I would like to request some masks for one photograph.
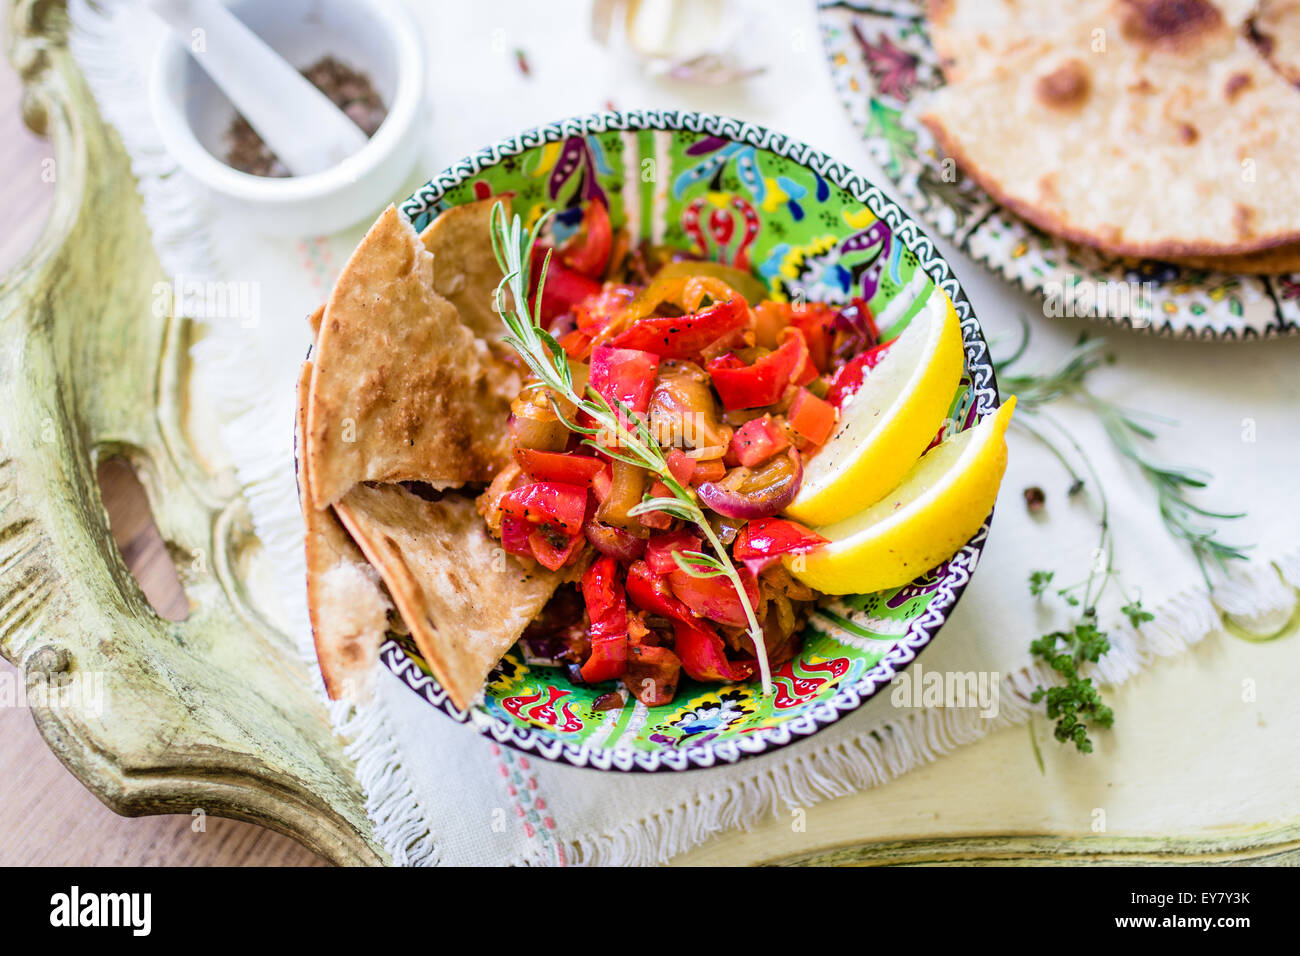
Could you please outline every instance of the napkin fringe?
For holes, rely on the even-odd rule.
[[[999,729],[1021,724],[1042,713],[1043,705],[1030,702],[1034,689],[1055,683],[1055,674],[1045,662],[1035,661],[1002,678],[997,717],[987,718],[976,708],[917,708],[852,740],[797,754],[720,790],[671,807],[606,834],[584,836],[566,842],[568,860],[593,866],[641,866],[665,863],[672,857],[702,844],[719,832],[735,828],[751,829],[762,817],[789,814],[792,827],[801,823],[797,812],[818,802],[877,786]],[[1089,671],[1101,684],[1116,685],[1139,673],[1156,658],[1176,655],[1224,628],[1225,620],[1262,640],[1284,627],[1296,614],[1300,584],[1300,552],[1299,548],[1282,558],[1243,565],[1211,593],[1191,586],[1158,605],[1154,620],[1136,629],[1126,621],[1110,626],[1111,651]],[[514,863],[531,865],[549,862],[546,853],[522,855]]]

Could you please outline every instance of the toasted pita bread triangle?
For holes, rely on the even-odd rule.
[[[500,317],[491,306],[502,275],[491,243],[490,218],[496,202],[501,200],[508,216],[510,211],[510,196],[490,198],[449,208],[437,216],[419,236],[433,257],[433,288],[456,306],[461,320],[474,334],[488,342],[498,342],[505,331]]]
[[[317,509],[311,504],[309,478],[302,464],[303,435],[312,362],[305,362],[298,389],[298,413],[297,454],[299,493],[306,530],[305,542],[307,603],[319,665],[329,697],[363,702],[371,698],[374,672],[392,604],[384,592],[379,577],[330,509]]]
[[[357,485],[336,504],[339,517],[383,579],[420,652],[457,707],[467,709],[482,688],[489,673],[546,604],[561,578],[540,567],[526,568],[491,539],[472,499],[452,493],[437,501],[427,501],[397,485]]]
[[[510,388],[484,344],[461,323],[455,307],[433,289],[433,256],[426,250],[408,221],[391,204],[373,225],[346,264],[326,306],[313,357],[305,448],[313,503],[318,509],[331,505],[359,481],[422,481],[443,487],[490,480],[504,459]]]

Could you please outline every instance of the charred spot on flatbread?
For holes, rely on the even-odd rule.
[[[1038,78],[1036,92],[1039,100],[1047,107],[1059,110],[1075,109],[1083,105],[1087,98],[1091,84],[1089,72],[1085,64],[1077,58],[1071,58]]]
[[[1224,25],[1224,19],[1220,11],[1207,0],[1121,0],[1121,31],[1125,38],[1141,46],[1187,51]]]

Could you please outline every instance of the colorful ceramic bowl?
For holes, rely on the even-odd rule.
[[[548,210],[556,210],[556,230],[576,229],[583,200],[602,197],[616,225],[643,239],[667,244],[750,270],[767,284],[773,298],[841,302],[858,295],[868,299],[884,335],[895,336],[932,296],[948,294],[961,317],[967,368],[944,429],[951,432],[968,428],[998,405],[994,373],[978,323],[948,265],[912,220],[854,171],[807,146],[748,123],[691,112],[612,112],[556,123],[490,146],[438,175],[401,206],[419,229],[445,208],[509,190],[514,208],[529,223]],[[800,655],[774,674],[775,694],[765,698],[756,684],[724,685],[684,682],[672,704],[649,708],[632,700],[620,710],[596,711],[592,705],[601,692],[570,683],[558,669],[529,667],[517,652],[509,653],[490,677],[483,704],[466,713],[455,708],[411,644],[389,641],[380,654],[385,665],[437,709],[507,746],[578,766],[629,771],[681,770],[731,763],[805,738],[862,706],[934,639],[968,582],[989,528],[987,522],[957,556],[903,588],[829,601],[811,617]]]

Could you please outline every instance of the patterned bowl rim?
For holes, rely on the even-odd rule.
[[[774,751],[810,736],[859,708],[906,668],[935,637],[966,588],[986,541],[992,518],[991,512],[981,528],[948,564],[928,606],[888,652],[850,686],[839,687],[831,698],[813,705],[808,711],[775,727],[761,729],[738,741],[717,741],[673,751],[639,751],[621,748],[602,749],[561,740],[542,728],[514,726],[478,707],[465,712],[457,708],[434,678],[425,674],[394,640],[382,645],[380,657],[386,667],[437,710],[502,745],[549,760],[580,767],[629,772],[679,771],[733,764],[740,759]],[[730,139],[788,158],[810,169],[866,205],[918,259],[921,269],[949,296],[960,320],[973,403],[981,419],[999,405],[994,367],[973,309],[950,267],[915,220],[857,172],[810,146],[759,125],[727,117],[690,111],[631,110],[597,113],[564,119],[501,140],[453,164],[416,190],[399,208],[412,220],[433,208],[447,191],[506,158],[570,136],[637,130],[696,132]]]

